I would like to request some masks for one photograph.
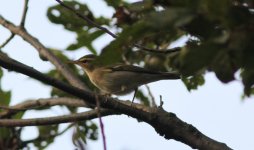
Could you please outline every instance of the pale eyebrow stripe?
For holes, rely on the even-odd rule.
[[[94,60],[94,58],[82,58],[78,61],[90,60]]]

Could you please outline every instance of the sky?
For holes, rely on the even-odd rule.
[[[245,150],[253,149],[254,145],[254,120],[253,116],[254,112],[254,97],[241,100],[242,91],[243,87],[240,81],[235,81],[228,84],[223,84],[217,79],[213,73],[207,73],[205,77],[206,82],[204,86],[200,87],[196,91],[188,92],[181,81],[161,81],[149,84],[154,95],[157,101],[159,100],[159,95],[162,95],[165,110],[175,113],[180,119],[194,126],[204,134],[218,141],[226,143],[230,147],[234,149]],[[126,150],[157,149],[164,150],[168,149],[181,150],[190,150],[191,148],[183,143],[172,140],[167,140],[157,134],[153,128],[145,123],[139,122],[135,119],[124,115],[119,116],[111,116],[103,118],[108,150]],[[39,39],[41,43],[48,47],[61,49],[65,49],[71,42],[75,41],[75,34],[64,30],[62,26],[53,24],[49,22],[46,16],[46,11],[48,7],[57,3],[53,0],[30,0],[26,26],[27,31]],[[1,84],[5,90],[12,90],[12,105],[31,99],[46,98],[50,97],[50,87],[45,85],[26,76],[12,72],[4,71],[5,75]],[[17,36],[2,50],[10,55],[9,56],[38,70],[44,72],[53,67],[49,62],[44,62],[39,59],[37,51],[27,43]],[[19,24],[23,9],[23,0],[9,0],[0,2],[0,14],[15,24]],[[111,17],[114,10],[109,8],[100,0],[83,0],[97,16],[101,15]],[[55,140],[54,144],[50,145],[46,150],[52,150],[61,148],[68,149],[74,149],[71,139],[72,131],[70,131]],[[30,111],[23,117],[28,118],[62,115],[69,111],[54,106],[51,110],[42,112],[34,111]],[[27,139],[35,138],[38,134],[34,127],[26,127],[22,135],[22,139]],[[100,50],[113,39],[107,35],[93,43],[96,49]],[[103,149],[101,134],[98,141],[88,141],[88,149],[93,150]],[[83,55],[88,54],[87,49],[81,49],[77,52],[67,52],[71,59],[76,59]],[[11,34],[0,25],[0,44]],[[131,98],[131,95],[124,97],[119,97],[121,99]],[[63,124],[61,130],[67,125]],[[95,118],[94,122],[99,122]]]

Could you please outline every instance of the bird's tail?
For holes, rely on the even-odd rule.
[[[175,72],[163,72],[162,71],[161,76],[162,74],[161,79],[180,79],[181,77],[179,73],[174,71]]]

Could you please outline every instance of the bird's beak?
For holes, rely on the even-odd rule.
[[[67,62],[70,64],[79,64],[80,62],[76,60],[72,61],[72,60]]]

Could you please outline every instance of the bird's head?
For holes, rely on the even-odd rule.
[[[95,66],[94,61],[97,57],[96,55],[90,54],[88,55],[86,55],[78,59],[79,60],[72,61],[70,62],[78,65],[81,67],[86,71],[91,71],[93,70]]]

